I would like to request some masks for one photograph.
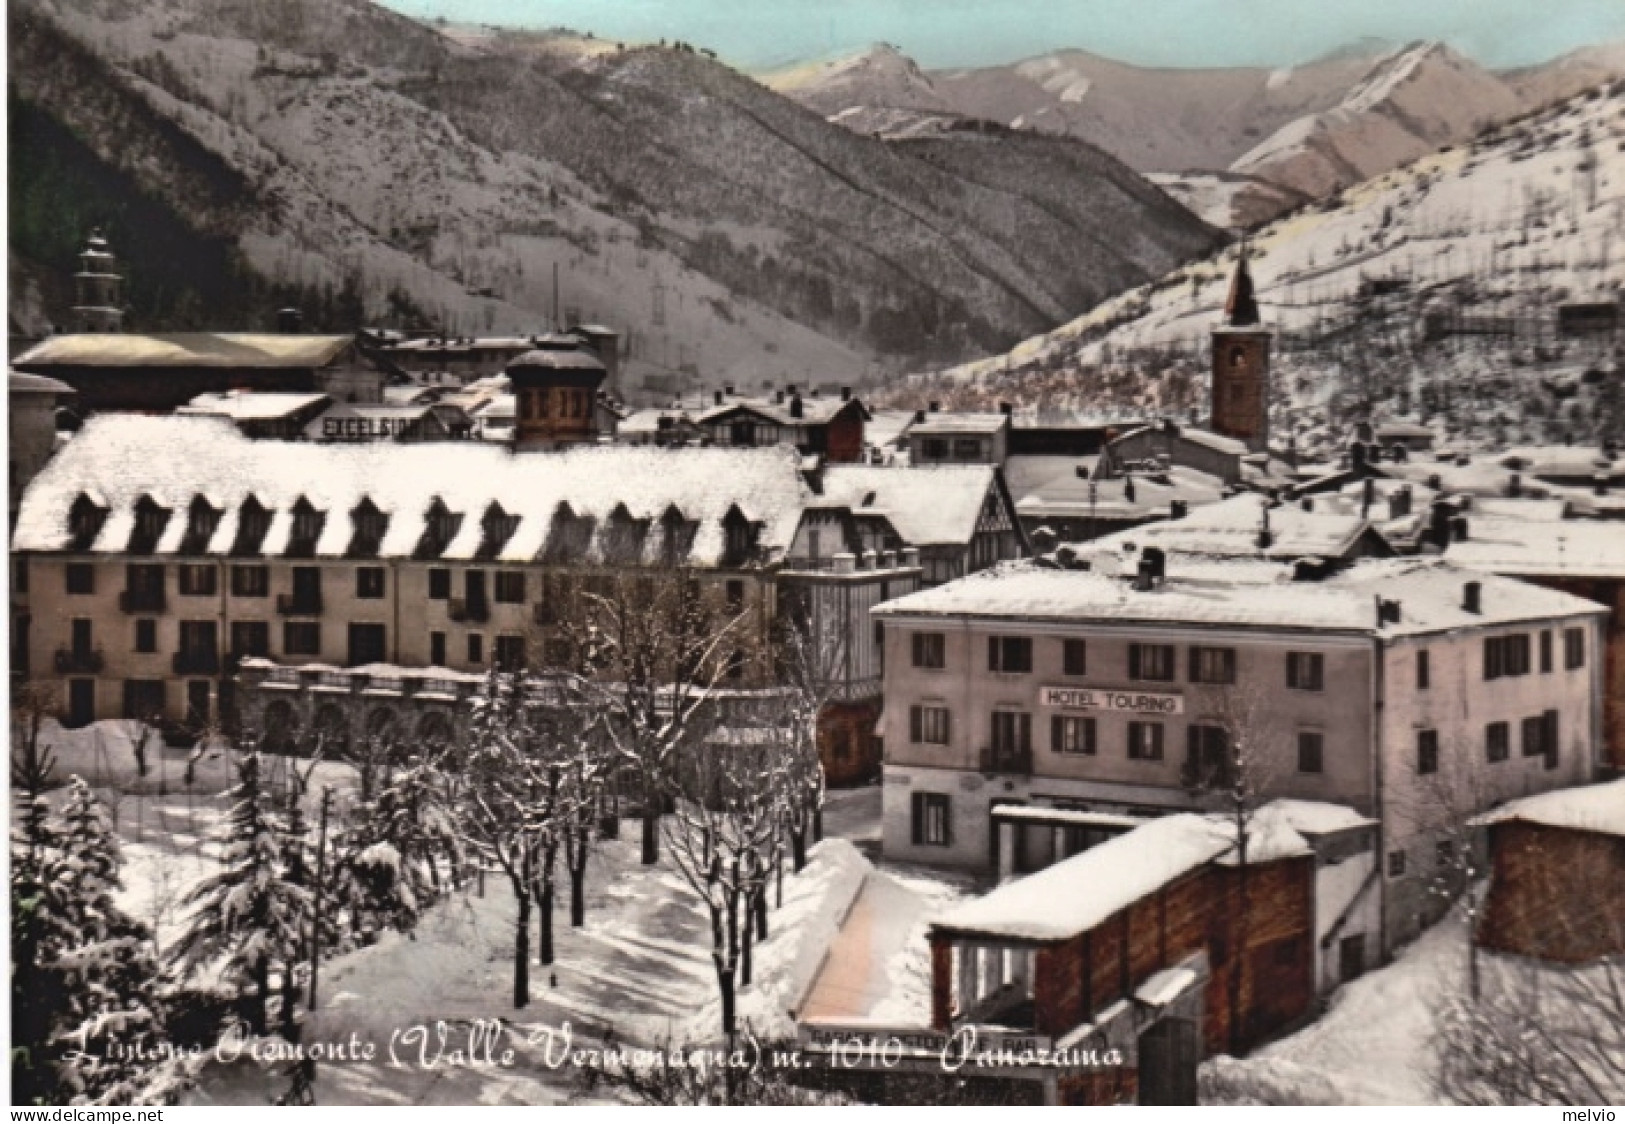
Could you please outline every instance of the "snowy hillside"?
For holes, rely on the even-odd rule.
[[[681,369],[712,377],[852,382],[886,365],[992,351],[1213,247],[1215,233],[1121,165],[1102,159],[1075,193],[1116,218],[1109,224],[1081,206],[1062,218],[1022,188],[996,191],[833,125],[690,49],[631,49],[566,35],[447,35],[357,0],[277,5],[167,0],[142,5],[29,0],[11,7],[13,94],[56,118],[106,162],[210,235],[228,238],[253,269],[276,282],[318,290],[353,284],[372,317],[403,304],[456,331],[533,330],[552,316],[556,269],[560,314],[623,326],[630,335],[630,380]],[[1083,239],[1114,249],[1106,259],[1060,252]]]
[[[1498,427],[1507,438],[1589,436],[1613,420],[1625,421],[1611,341],[1557,336],[1553,322],[1560,303],[1618,301],[1625,286],[1625,84],[1584,96],[1373,180],[1261,228],[1247,246],[1264,314],[1278,334],[1275,366],[1286,430],[1371,408],[1412,415],[1469,436]],[[960,406],[1008,401],[1111,415],[1125,410],[1205,412],[1208,332],[1219,317],[1238,250],[1232,248],[1112,300],[1054,332],[1028,340],[1006,356],[911,380],[898,396]]]

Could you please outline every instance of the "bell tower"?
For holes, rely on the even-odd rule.
[[[1212,330],[1211,429],[1215,433],[1244,441],[1252,452],[1265,450],[1269,433],[1270,355],[1273,333],[1262,323],[1249,269],[1247,251],[1243,246],[1227,299],[1221,323]]]
[[[123,312],[123,278],[116,271],[116,261],[99,229],[94,228],[79,255],[80,270],[74,275],[76,304],[73,309],[78,331],[90,333],[115,333],[121,331]]]

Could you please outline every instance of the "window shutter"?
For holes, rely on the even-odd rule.
[[[1084,726],[1084,738],[1085,752],[1093,756],[1097,751],[1096,737],[1097,733],[1096,722],[1095,718],[1087,718],[1083,720]]]
[[[925,793],[912,793],[911,798],[911,842],[915,845],[922,845],[924,838]]]
[[[1202,728],[1195,725],[1187,726],[1187,758],[1193,768],[1200,769],[1202,764],[1201,756],[1202,738]]]
[[[918,706],[911,706],[909,713],[910,742],[919,744],[922,740],[922,727],[923,721],[922,708]]]
[[[1201,649],[1194,646],[1188,649],[1188,678],[1192,683],[1200,681],[1200,655]]]
[[[951,730],[951,711],[944,709],[942,719],[943,744],[951,744],[952,737]]]
[[[1131,644],[1129,650],[1129,675],[1131,679],[1137,679],[1141,677],[1141,646],[1137,644]]]
[[[942,824],[942,833],[943,845],[952,847],[953,843],[953,833],[951,809],[951,798],[946,795],[941,798]]]
[[[1000,670],[999,656],[999,637],[990,636],[988,639],[988,669],[992,671],[996,671]]]
[[[1063,740],[1063,719],[1059,716],[1051,716],[1051,752],[1060,753],[1064,751]]]

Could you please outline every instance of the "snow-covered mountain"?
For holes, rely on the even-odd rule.
[[[1131,170],[1067,137],[1011,144],[1034,177],[991,186],[958,166],[838,127],[687,46],[636,49],[572,35],[472,32],[422,25],[360,0],[22,0],[9,8],[12,107],[47,144],[13,147],[13,182],[27,188],[11,232],[14,291],[34,292],[33,313],[60,315],[60,280],[89,221],[101,221],[128,260],[132,287],[193,284],[188,296],[165,305],[166,327],[201,321],[220,328],[220,313],[302,298],[376,319],[394,312],[462,331],[535,330],[560,313],[622,326],[630,335],[632,381],[682,368],[716,378],[855,382],[891,364],[993,351],[1212,248],[1220,237]],[[137,221],[185,235],[185,258],[207,259],[219,286],[164,275],[163,255]],[[1003,139],[973,132],[933,142],[939,151],[987,147]],[[1057,208],[1059,170],[1086,171]],[[225,306],[216,288],[240,294]]]
[[[1509,441],[1617,435],[1625,425],[1625,380],[1610,336],[1569,336],[1556,331],[1557,308],[1567,303],[1619,303],[1625,292],[1625,81],[1618,81],[1356,185],[1262,227],[1245,244],[1265,318],[1278,334],[1275,365],[1283,434],[1313,419],[1320,425],[1373,410],[1412,417],[1466,436],[1494,431]],[[1056,331],[1027,340],[1007,355],[908,380],[894,392],[899,401],[931,399],[966,408],[1003,402],[1111,416],[1131,412],[1205,415],[1209,330],[1217,323],[1240,248],[1232,247],[1111,300]]]
[[[1625,75],[1625,44],[1588,48],[1538,66],[1498,75],[1438,43],[1393,44],[1365,41],[1302,66],[1279,68],[1154,69],[1133,66],[1079,51],[1060,51],[1004,66],[926,72],[888,46],[768,75],[763,81],[853,129],[890,134],[918,124],[887,109],[981,118],[1029,130],[1078,136],[1145,172],[1212,224],[1240,229],[1474,135],[1485,127]]]

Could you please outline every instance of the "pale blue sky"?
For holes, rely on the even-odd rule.
[[[737,66],[759,69],[851,50],[878,41],[894,43],[929,68],[1003,63],[1061,47],[1078,47],[1142,65],[1180,66],[1279,65],[1303,62],[1366,36],[1397,41],[1439,38],[1491,67],[1504,68],[1539,62],[1582,45],[1625,39],[1625,0],[384,0],[389,6],[413,16],[531,28],[566,27],[620,40],[680,39],[715,50]]]

